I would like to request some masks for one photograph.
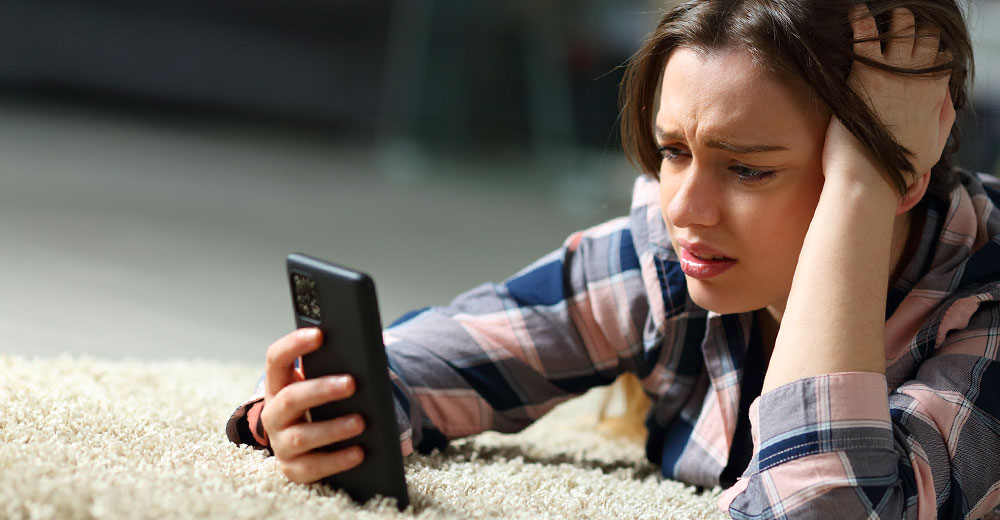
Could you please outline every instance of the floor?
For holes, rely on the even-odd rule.
[[[268,343],[291,329],[293,323],[284,274],[284,255],[298,250],[368,272],[376,279],[384,325],[412,308],[446,304],[453,296],[484,281],[500,281],[555,248],[572,232],[626,213],[634,171],[615,153],[564,151],[543,157],[511,154],[489,159],[423,153],[408,144],[359,145],[322,133],[275,128],[258,123],[141,115],[70,104],[0,98],[0,352],[47,356],[65,352],[115,358],[197,358],[261,362]]]

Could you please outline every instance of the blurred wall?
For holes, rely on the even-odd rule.
[[[997,145],[1000,141],[1000,34],[994,29],[1000,22],[1000,3],[996,0],[980,0],[969,4],[967,17],[974,44],[976,71],[973,93],[973,110],[960,122],[964,132],[963,142],[959,152],[959,164],[978,171],[1000,174],[1000,149]]]
[[[612,69],[624,61],[653,22],[643,1],[470,2],[455,0],[360,1],[172,0],[3,0],[0,4],[0,84],[10,89],[60,91],[168,107],[250,113],[322,125],[356,135],[418,136],[427,143],[482,142],[488,146],[526,144],[533,140],[554,140],[575,144],[606,145],[616,116],[615,90],[620,74]]]
[[[558,146],[616,149],[617,88],[622,65],[670,2],[643,0],[520,0],[477,2],[458,0],[287,1],[247,0],[1,0],[0,5],[0,89],[81,94],[91,99],[209,112],[271,118],[295,125],[314,125],[356,138],[377,139],[393,150],[415,146],[451,150],[512,148],[545,155]],[[966,166],[994,172],[997,158],[994,141],[1000,127],[993,113],[1000,104],[999,39],[989,28],[1000,20],[1000,4],[994,0],[969,2],[969,20],[976,42],[978,77],[975,93],[978,117],[963,121],[970,137],[961,156]]]

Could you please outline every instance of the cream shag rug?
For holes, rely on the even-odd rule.
[[[287,482],[272,459],[253,449],[233,445],[224,436],[224,425],[231,412],[255,383],[260,366],[200,361],[137,362],[63,356],[44,360],[0,355],[0,517],[13,519],[136,518],[428,518],[650,518],[694,519],[723,517],[714,507],[719,488],[700,493],[694,488],[658,477],[658,468],[645,461],[641,445],[608,439],[594,432],[596,399],[593,393],[564,404],[519,435],[484,434],[456,442],[442,453],[406,458],[406,473],[412,506],[400,514],[391,503],[371,503],[358,507],[343,495],[319,485],[298,485]]]

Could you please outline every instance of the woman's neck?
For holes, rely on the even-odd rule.
[[[890,289],[902,274],[909,260],[915,255],[922,235],[926,213],[926,206],[925,202],[920,202],[911,210],[897,217],[895,226],[894,224],[891,257],[889,285]]]
[[[770,358],[772,353],[779,328],[781,316],[781,312],[771,307],[755,310],[755,318],[758,324],[758,329],[765,360],[765,367]]]

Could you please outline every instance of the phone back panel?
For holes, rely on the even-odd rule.
[[[317,350],[302,357],[301,367],[306,379],[336,374],[350,374],[355,377],[356,393],[348,399],[329,403],[309,410],[313,423],[357,412],[363,417],[366,425],[365,431],[358,437],[324,447],[323,452],[360,444],[365,454],[365,459],[358,467],[324,479],[323,483],[345,490],[357,501],[363,502],[377,495],[396,497],[401,510],[408,504],[398,429],[396,421],[374,283],[369,275],[297,253],[287,256],[287,268],[297,328],[318,326],[323,334],[323,344]],[[315,283],[306,289],[311,295],[303,302],[302,285],[304,276]]]

